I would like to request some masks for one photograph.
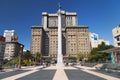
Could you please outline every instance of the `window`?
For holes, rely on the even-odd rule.
[[[73,49],[70,50],[73,52]]]
[[[120,46],[120,43],[118,43],[118,46]]]
[[[116,38],[118,42],[119,40],[120,42],[120,37],[119,36]]]

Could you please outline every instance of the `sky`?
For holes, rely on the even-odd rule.
[[[62,7],[62,10],[64,10],[68,12],[77,12],[78,20],[78,24],[81,25],[87,25],[89,28],[89,32],[91,32],[99,34],[99,37],[110,41],[110,44],[114,45],[113,44],[112,29],[116,27],[119,23],[120,25],[120,0],[0,0],[0,35],[3,35],[5,29],[6,30],[15,30],[16,33],[19,39],[19,43],[25,44],[24,45],[25,49],[26,49],[30,50],[31,32],[31,27],[34,26],[41,26],[42,15],[42,12],[55,13],[58,11],[58,3],[60,3]]]

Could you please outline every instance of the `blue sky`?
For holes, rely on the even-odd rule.
[[[113,28],[120,24],[120,0],[0,0],[0,34],[3,35],[5,29],[6,30],[15,30],[17,35],[19,38],[19,42],[25,45],[25,49],[30,49],[31,30],[31,26],[33,26],[37,25],[37,26],[41,25],[41,13],[47,11],[45,12],[52,13],[56,13],[58,9],[58,3],[60,2],[62,6],[62,10],[64,10],[70,12],[77,12],[78,16],[78,21],[79,25],[85,25],[89,26],[89,32],[93,32],[99,34],[100,37],[110,41],[111,44],[113,44],[112,31]]]

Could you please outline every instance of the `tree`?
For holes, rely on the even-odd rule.
[[[104,62],[109,59],[109,54],[105,53],[98,52],[100,51],[112,48],[114,47],[111,45],[105,45],[105,43],[103,41],[100,45],[99,44],[97,48],[93,48],[90,53],[88,57],[88,61],[95,62],[99,62],[97,61],[102,62]]]
[[[71,61],[69,62],[76,62],[76,57],[72,56],[71,56],[67,58]]]
[[[7,67],[13,67],[14,66],[15,68],[15,65],[18,65],[18,59],[19,58],[15,57],[9,61],[8,61],[2,66]]]
[[[77,57],[78,60],[83,60],[85,56],[85,54],[79,53],[78,53],[76,57]]]
[[[37,51],[36,55],[35,59],[36,57],[36,62],[40,62],[42,58],[42,55],[38,52]]]
[[[22,65],[26,66],[29,65],[33,65],[33,54],[29,53],[25,53],[27,54],[23,54],[22,57]]]
[[[34,54],[34,64],[37,65],[38,63],[38,66],[41,61],[42,59],[42,54],[41,54],[38,52]]]
[[[22,57],[24,60],[28,60],[33,58],[33,54],[29,53],[23,54],[23,57]]]

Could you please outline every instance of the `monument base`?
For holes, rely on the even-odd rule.
[[[64,63],[57,63],[56,66],[64,66]]]

